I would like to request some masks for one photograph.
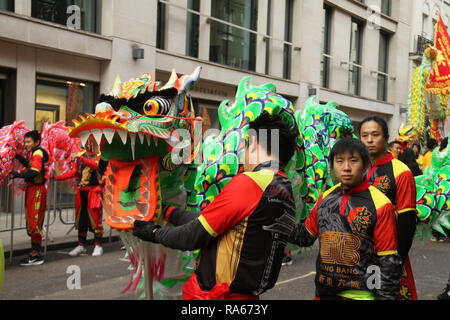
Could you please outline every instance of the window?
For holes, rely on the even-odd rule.
[[[93,83],[83,82],[66,79],[60,79],[43,76],[37,76],[36,95],[35,128],[40,131],[45,122],[54,123],[61,120],[65,120],[68,126],[72,124],[71,120],[75,119],[80,115],[94,112],[95,102],[98,95],[97,85]]]
[[[4,69],[0,69],[0,128],[6,125],[8,125],[14,122],[16,116],[15,112],[16,108],[15,104],[16,98],[15,88],[16,84],[16,78],[14,70]]]
[[[428,24],[428,15],[424,14],[421,16],[423,16],[422,23],[422,36],[426,38],[428,38],[428,32],[427,34]]]
[[[166,23],[166,4],[162,3],[158,1],[157,10],[157,32],[156,47],[159,49],[165,49],[165,43]]]
[[[254,71],[256,64],[256,34],[215,21],[211,21],[210,44],[210,61],[237,68]],[[211,2],[211,15],[214,17],[250,30],[256,31],[258,10],[258,1],[254,0],[216,0]]]
[[[188,12],[187,15],[187,28],[186,41],[186,55],[191,57],[198,58],[199,42],[199,15]],[[200,12],[200,0],[188,0],[188,8],[195,11]]]
[[[329,88],[330,59],[323,54],[330,55],[331,51],[331,28],[332,10],[329,6],[325,6],[323,11],[324,15],[324,20],[322,30],[322,48],[321,71],[321,86],[325,88]]]
[[[265,68],[265,73],[267,76],[270,72],[270,48],[271,42],[269,38],[265,38],[266,49]],[[269,13],[267,16],[267,25],[266,34],[270,36],[271,34],[271,16]],[[272,12],[272,0],[268,0],[267,5],[267,11],[268,13]]]
[[[285,15],[285,42],[292,42],[293,20],[294,4],[294,0],[286,0]],[[291,79],[292,55],[292,45],[284,44],[284,54],[283,73],[283,77],[286,79]]]
[[[0,0],[0,10],[10,11],[13,12],[14,10],[14,0]]]
[[[80,26],[81,30],[96,33],[100,32],[98,25],[100,19],[96,19],[99,15],[99,5],[96,0],[32,0],[32,17],[67,26],[72,16],[76,13],[67,9],[71,6],[76,6],[80,8]]]
[[[392,8],[391,0],[382,0],[381,5],[381,13],[386,15],[389,16],[391,15],[391,6]]]
[[[349,59],[350,63],[349,68],[349,93],[356,95],[360,95],[361,87],[361,67],[360,67],[362,60],[362,47],[363,27],[363,23],[356,20],[352,18],[351,31],[350,56]]]
[[[379,60],[378,69],[379,71],[388,74],[389,50],[389,45],[390,35],[382,30],[380,33],[379,56]],[[378,100],[387,101],[388,79],[388,75],[378,74],[378,78],[377,97]]]

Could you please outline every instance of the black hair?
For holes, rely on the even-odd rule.
[[[402,143],[401,142],[394,140],[395,141],[391,141],[388,145],[390,147],[391,147],[395,144],[399,144],[401,147]]]
[[[39,142],[37,141],[41,142],[41,134],[36,130],[32,130],[34,131],[27,132],[24,136],[24,138],[32,138],[34,142]]]
[[[348,153],[352,154],[355,152],[359,153],[363,161],[364,167],[368,166],[370,159],[369,151],[368,150],[364,143],[357,139],[353,138],[343,138],[338,140],[335,144],[331,150],[330,155],[330,164],[332,169],[335,156],[349,152]]]
[[[427,142],[427,146],[428,150],[432,151],[432,150],[438,146],[438,142],[434,139],[430,138]]]
[[[265,111],[251,123],[250,122],[248,134],[256,134],[257,141],[261,144],[260,137],[260,130],[266,130],[267,134],[267,141],[263,141],[266,151],[271,155],[272,148],[271,143],[272,139],[271,135],[273,130],[278,130],[279,138],[279,146],[278,150],[279,154],[279,159],[282,166],[286,166],[294,154],[297,148],[297,138],[299,134],[298,129],[289,127],[288,123],[278,114],[271,115]]]
[[[439,151],[443,151],[446,147],[447,149],[448,141],[448,137],[445,137],[442,141],[440,146]]]
[[[406,164],[413,174],[415,176],[421,175],[422,173],[416,161],[416,156],[412,148],[405,148],[402,153],[399,154],[398,160],[402,161],[405,165]]]
[[[385,140],[388,141],[389,137],[389,135],[387,123],[384,119],[376,115],[372,115],[372,116],[367,117],[364,119],[362,121],[359,125],[359,133],[361,136],[361,129],[364,123],[372,121],[376,122],[381,126]]]
[[[412,150],[415,145],[418,149],[418,153],[420,154],[421,148],[420,144],[417,142],[415,142],[411,144],[411,146]]]
[[[413,164],[416,163],[416,157],[414,151],[411,149],[413,148],[405,148],[401,154],[399,155],[398,160],[402,161],[404,163],[409,167]]]

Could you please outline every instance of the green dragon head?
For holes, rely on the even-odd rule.
[[[198,168],[193,191],[187,204],[194,210],[201,210],[208,206],[225,186],[234,176],[243,171],[243,164],[245,144],[245,139],[250,123],[264,112],[281,115],[288,125],[298,133],[297,145],[299,150],[288,165],[289,171],[292,175],[300,171],[304,164],[303,140],[297,125],[293,106],[291,102],[277,93],[276,88],[272,83],[259,86],[252,86],[249,81],[250,77],[245,77],[239,84],[234,103],[229,106],[229,101],[225,101],[219,106],[218,114],[222,130],[215,135],[208,135],[203,144],[203,161]]]
[[[172,140],[178,129],[184,129],[193,134],[195,123],[201,119],[195,118],[194,110],[186,92],[198,82],[201,69],[199,66],[193,73],[179,78],[174,70],[167,84],[161,87],[150,74],[146,73],[136,78],[122,83],[118,77],[110,95],[102,95],[101,101],[96,107],[95,114],[89,114],[73,121],[75,125],[70,132],[70,137],[79,137],[84,145],[88,138],[92,135],[100,146],[103,159],[110,162],[106,175],[105,197],[104,206],[107,224],[116,229],[130,229],[134,220],[158,220],[161,210],[162,195],[160,181],[174,176],[178,177],[184,173],[171,162],[170,154],[174,145]],[[169,189],[178,188],[173,185]]]

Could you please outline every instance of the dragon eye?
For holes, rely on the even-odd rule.
[[[167,99],[160,97],[154,97],[156,98],[149,99],[144,105],[144,113],[147,115],[167,115],[170,109],[171,103]]]

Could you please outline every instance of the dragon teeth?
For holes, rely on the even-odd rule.
[[[141,144],[144,144],[144,141],[145,137],[143,133],[138,133],[138,134]]]
[[[130,134],[131,143],[131,147],[132,155],[133,160],[135,160],[135,151],[136,135],[134,134]]]
[[[83,132],[79,133],[79,137],[83,146],[85,146],[88,139],[90,135],[90,132],[88,131]]]
[[[102,137],[103,134],[101,130],[97,129],[93,129],[92,131],[91,129],[91,133],[99,146],[100,146]]]
[[[118,130],[117,132],[119,135],[124,145],[127,143],[128,132],[127,134],[127,132],[122,130]]]
[[[115,130],[111,129],[103,129],[103,133],[105,137],[109,144],[111,144],[113,140],[115,132]]]

